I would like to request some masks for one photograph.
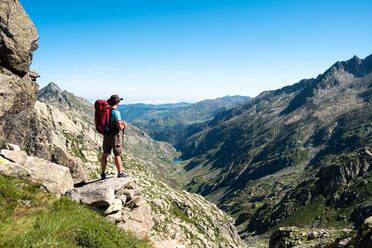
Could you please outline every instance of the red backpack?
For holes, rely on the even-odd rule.
[[[104,134],[105,134],[110,131],[109,123],[110,113],[110,106],[107,102],[106,100],[97,100],[95,103],[95,119],[96,129],[99,133]]]

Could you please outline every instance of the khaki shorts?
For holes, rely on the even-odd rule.
[[[116,134],[118,135],[104,135],[103,144],[103,152],[109,154],[111,154],[111,152],[113,149],[115,157],[116,156],[121,155],[123,149],[122,148],[122,141],[120,133]]]

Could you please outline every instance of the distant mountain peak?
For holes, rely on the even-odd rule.
[[[358,56],[354,55],[352,58],[346,61],[338,61],[325,72],[324,75],[326,75],[330,73],[341,72],[347,72],[354,75],[356,77],[362,77],[366,75],[372,71],[372,55],[370,55],[364,59],[359,58]]]
[[[38,96],[38,100],[47,104],[52,105],[60,109],[73,110],[83,112],[90,116],[94,116],[94,109],[92,104],[86,100],[80,97],[74,95],[74,94],[61,89],[56,83],[52,82],[43,88],[39,90]]]
[[[54,82],[50,82],[48,85],[43,88],[46,91],[59,92],[63,92],[61,88],[56,84]]]

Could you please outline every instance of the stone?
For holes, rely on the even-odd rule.
[[[29,72],[29,67],[32,61],[32,52],[38,48],[37,41],[39,37],[35,27],[18,0],[2,0],[0,4],[0,57],[0,66],[4,67],[21,77],[25,76]]]
[[[349,244],[352,239],[353,238],[345,238],[347,239],[343,239],[338,242],[339,247],[345,247]]]
[[[80,188],[75,188],[68,192],[67,195],[69,197],[73,200],[79,202],[89,205],[92,205],[96,207],[108,207],[112,204],[115,199],[114,192],[113,188],[107,187],[88,187],[84,186]]]
[[[74,183],[74,184],[78,184],[88,182],[89,180],[88,172],[87,171],[84,167],[82,161],[77,158],[72,156],[67,152],[59,147],[55,146],[52,152],[52,158],[53,162],[54,162],[67,167],[69,170],[73,179]]]
[[[316,231],[312,231],[314,232],[310,232],[308,235],[308,240],[316,239],[319,235],[320,234]]]
[[[369,217],[364,220],[364,224],[370,227],[372,227],[372,216]]]
[[[31,171],[28,169],[18,164],[12,162],[2,157],[0,157],[0,174],[2,175],[11,176],[15,176],[21,178],[26,178],[31,176]]]
[[[27,161],[23,166],[31,171],[31,178],[40,183],[48,190],[48,192],[56,194],[58,196],[64,195],[67,191],[73,188],[74,184],[71,176],[69,172],[68,168],[48,161],[43,159],[37,158],[29,157]]]
[[[108,221],[114,224],[121,222],[122,222],[122,215],[121,211],[118,211],[118,212],[111,214],[107,215],[106,218]]]
[[[154,245],[155,247],[156,248],[186,248],[186,246],[181,244],[176,240],[172,239],[173,240],[165,240],[157,242],[156,241]]]
[[[119,199],[114,199],[112,203],[110,205],[105,211],[104,214],[108,215],[109,214],[117,212],[121,209],[123,205],[121,200]]]
[[[32,205],[31,201],[23,200],[20,199],[19,201],[18,199],[19,203],[20,203],[24,206],[28,208],[30,208]]]
[[[39,74],[36,70],[33,70],[29,72],[29,75],[32,79],[34,81],[41,76]]]
[[[28,158],[27,154],[25,152],[21,151],[14,151],[2,149],[0,152],[0,155],[15,163],[22,165],[24,165],[26,162]]]
[[[126,197],[126,202],[127,202],[131,201],[134,197],[134,191],[129,189],[122,189],[117,192],[118,195],[122,195]]]
[[[97,207],[109,207],[114,202],[115,198],[115,192],[133,180],[130,178],[109,178],[105,180],[94,181],[96,182],[89,183],[81,187],[70,190],[67,194],[72,200],[90,205],[93,205]]]
[[[134,196],[142,196],[142,193],[140,189],[134,189]]]
[[[125,195],[119,195],[118,198],[119,199],[121,200],[123,205],[125,205],[125,204],[127,201],[127,199]]]
[[[17,151],[21,151],[20,147],[18,145],[7,143],[6,142],[4,146],[6,150]]]
[[[120,224],[118,226],[126,231],[129,231],[133,233],[137,238],[142,239],[143,239],[149,235],[154,224],[152,220],[152,214],[150,204],[149,206],[146,202],[139,207],[132,210],[123,210],[123,215],[124,223]]]
[[[24,152],[18,151],[1,150],[0,154],[6,158],[22,166],[30,171],[30,177],[32,181],[40,183],[46,188],[49,193],[53,193],[58,197],[65,194],[68,191],[72,189],[74,185],[71,175],[66,167],[59,165],[43,159],[34,157],[28,157]]]
[[[165,210],[169,208],[169,205],[165,202],[162,200],[158,198],[154,198],[156,199],[152,199],[151,202],[156,206],[161,209]]]
[[[141,197],[136,197],[134,198],[130,201],[125,204],[125,207],[129,207],[131,209],[140,207],[141,205],[145,203],[145,200]]]

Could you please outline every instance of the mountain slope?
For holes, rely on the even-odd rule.
[[[250,97],[240,96],[226,96],[224,97],[211,100],[206,100],[191,104],[186,103],[155,105],[136,104],[122,105],[118,108],[130,122],[148,133],[152,137],[157,140],[166,141],[172,144],[175,144],[181,135],[185,133],[185,128],[191,125],[199,124],[204,122],[210,120],[220,112],[237,106],[244,103],[250,99]]]
[[[133,104],[121,104],[118,108],[128,122],[136,121],[139,122],[144,122],[148,121],[152,119],[158,118],[169,115],[176,111],[180,108],[187,107],[191,105],[191,103],[159,104],[150,104],[137,103]]]
[[[218,114],[214,119],[208,122],[202,130],[198,130],[189,138],[178,143],[176,147],[183,153],[182,158],[187,161],[183,178],[188,184],[188,190],[203,194],[236,217],[241,230],[245,233],[254,232],[262,233],[268,230],[314,200],[314,197],[289,211],[287,206],[280,203],[286,194],[292,201],[295,196],[303,197],[296,187],[307,180],[315,180],[320,163],[327,167],[334,163],[328,161],[332,155],[346,161],[346,157],[352,157],[354,153],[371,147],[371,130],[372,110],[371,106],[372,78],[372,55],[364,59],[356,57],[344,62],[338,62],[325,72],[316,78],[304,80],[278,90],[265,92],[241,106]],[[338,181],[331,175],[326,175],[328,182]],[[355,202],[347,207],[354,207],[359,202]],[[356,183],[352,179],[350,184]],[[272,214],[273,209],[278,210]],[[325,198],[329,197],[328,192]]]

